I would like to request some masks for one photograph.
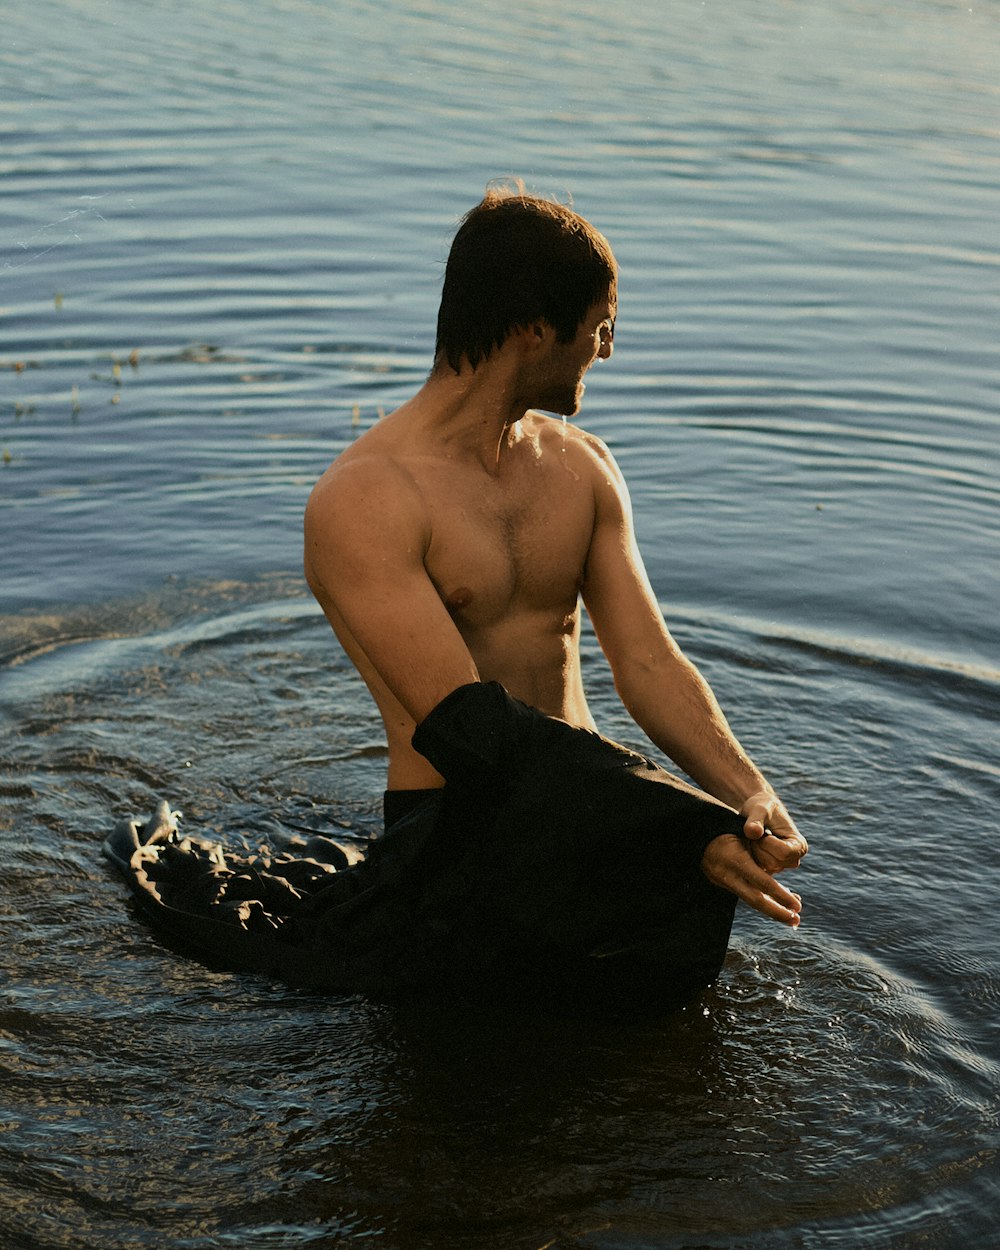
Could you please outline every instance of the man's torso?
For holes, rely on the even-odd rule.
[[[417,491],[426,523],[423,562],[429,578],[472,655],[482,681],[499,680],[515,697],[572,723],[594,727],[582,688],[579,651],[580,595],[595,517],[592,452],[588,435],[561,422],[530,412],[511,433],[495,473],[486,471],[480,463],[442,447],[414,443],[404,422],[389,418],[362,437],[330,469],[362,456],[382,458]],[[409,789],[441,784],[437,773],[409,744],[414,724],[382,682],[332,605],[324,603],[332,627],[372,692],[385,722],[389,748],[389,789]]]

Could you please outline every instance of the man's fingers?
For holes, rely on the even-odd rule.
[[[745,808],[741,813],[745,818],[743,835],[752,840],[762,838],[766,832],[766,822],[768,813],[762,808],[753,805],[749,810]]]
[[[750,843],[750,851],[757,864],[768,872],[777,873],[789,868],[794,868],[798,866],[805,851],[801,838],[786,840],[770,833],[765,833],[762,837]]]
[[[744,827],[745,836],[752,838],[761,836],[770,824],[778,801],[776,796],[769,792],[762,791],[747,798],[740,809],[740,813],[745,822]]]
[[[766,916],[793,928],[799,927],[801,921],[799,913],[789,908],[785,908],[761,894],[756,900],[749,898],[744,900],[754,909]]]
[[[798,926],[802,907],[801,898],[783,886],[764,870],[754,864],[747,866],[744,872],[733,872],[733,884],[728,887],[753,908],[761,913],[794,927]]]
[[[780,884],[769,877],[770,888],[750,889],[741,895],[748,904],[756,910],[791,927],[799,927],[802,904],[800,897],[784,889]]]
[[[797,927],[802,906],[800,897],[787,889],[766,870],[755,862],[746,843],[731,835],[722,835],[709,844],[702,861],[703,870],[713,883],[731,891],[757,911],[791,927]]]
[[[773,858],[777,858],[781,867],[795,866],[808,851],[808,844],[797,828],[778,797],[768,792],[748,797],[740,810],[744,823],[743,833],[748,840],[756,845],[770,838],[775,839],[789,848],[790,854],[785,855],[772,843],[768,843]]]
[[[779,873],[788,867],[795,866],[797,862],[790,864],[787,859],[771,849],[766,838],[762,838],[749,844],[749,850],[755,862],[768,873]]]

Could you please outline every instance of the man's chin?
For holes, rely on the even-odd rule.
[[[581,383],[575,394],[566,394],[559,396],[552,396],[538,404],[542,410],[563,417],[572,417],[577,415],[580,410],[583,397],[584,387]]]

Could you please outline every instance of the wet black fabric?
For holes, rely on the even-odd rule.
[[[410,816],[414,811],[428,803],[440,801],[440,789],[424,789],[386,790],[383,796],[383,818],[384,828],[388,828],[404,817]]]
[[[683,1001],[716,978],[725,957],[736,897],[709,884],[698,866],[707,843],[722,833],[740,834],[742,822],[735,813],[625,748],[521,704],[496,683],[475,684],[455,690],[418,726],[413,743],[447,780],[444,789],[424,795],[405,792],[386,796],[387,828],[360,859],[355,849],[327,838],[293,839],[277,852],[237,852],[180,831],[165,804],[145,827],[125,821],[106,839],[105,853],[124,875],[146,917],[189,949],[217,965],[270,973],[307,986],[387,997],[446,992],[469,994],[507,989],[519,995],[664,1008]]]

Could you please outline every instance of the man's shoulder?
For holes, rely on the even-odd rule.
[[[533,411],[528,414],[532,423],[532,430],[546,453],[570,458],[570,462],[577,471],[583,470],[603,478],[610,473],[617,477],[619,471],[613,455],[604,440],[581,427],[557,417],[552,417]]]
[[[403,460],[393,453],[391,446],[379,439],[359,440],[335,459],[313,487],[305,511],[306,531],[315,528],[323,531],[328,542],[338,533],[355,541],[371,536],[373,517],[378,519],[376,529],[386,532],[400,524],[408,528],[424,525],[425,518],[422,497]]]
[[[369,495],[374,491],[389,490],[395,492],[406,491],[408,485],[412,486],[412,479],[405,466],[404,460],[396,452],[390,440],[372,436],[373,431],[369,431],[336,457],[314,486],[309,503],[340,499],[349,499],[356,495]]]

